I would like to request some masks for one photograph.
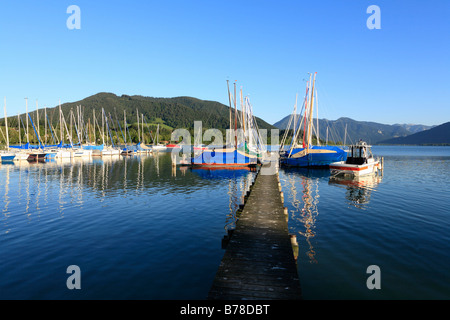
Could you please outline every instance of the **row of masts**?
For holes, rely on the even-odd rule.
[[[234,141],[234,148],[238,149],[238,120],[242,130],[244,142],[248,143],[249,147],[254,147],[261,151],[266,149],[262,143],[263,140],[255,118],[253,114],[253,108],[247,95],[244,99],[242,86],[239,93],[241,110],[242,111],[238,112],[237,105],[237,101],[236,82],[234,82],[234,96],[231,92],[229,86],[229,80],[227,80],[227,84],[229,101],[229,132],[227,139],[230,145]],[[234,105],[234,122],[232,115],[233,107]]]
[[[290,118],[283,137],[282,140],[281,147],[282,149],[287,141],[289,131],[292,124],[293,130],[293,136],[290,147],[290,150],[300,146],[307,150],[310,149],[313,144],[313,134],[316,138],[316,144],[320,146],[321,145],[319,133],[318,98],[315,87],[316,72],[314,76],[310,73],[309,81],[307,82],[305,95],[302,107],[299,115],[297,112],[297,107],[298,93],[296,96],[293,115]],[[328,126],[326,129],[325,145],[328,145]],[[346,145],[347,125],[345,126],[344,141],[344,146]],[[314,113],[316,113],[316,122],[314,125]],[[303,116],[300,118],[300,113]]]
[[[76,106],[76,112],[71,109],[66,117],[62,111],[61,102],[59,102],[59,136],[56,129],[47,114],[47,108],[44,106],[44,133],[42,138],[41,132],[38,100],[36,103],[36,122],[35,125],[28,111],[28,98],[25,98],[26,103],[25,120],[24,124],[19,113],[17,114],[18,138],[20,147],[24,143],[30,143],[30,121],[40,147],[45,147],[50,141],[50,136],[54,145],[64,144],[73,145],[77,144],[80,145],[84,144],[93,145],[100,141],[104,145],[110,145],[114,146],[114,140],[113,131],[115,134],[116,142],[120,144],[119,129],[122,133],[122,140],[125,145],[132,144],[131,136],[129,132],[126,116],[126,112],[124,109],[123,119],[124,129],[123,131],[116,114],[114,122],[110,112],[108,115],[102,107],[100,118],[97,116],[94,108],[92,116],[85,120],[81,104]],[[138,138],[138,142],[145,143],[145,133],[144,129],[146,126],[150,134],[150,138],[153,139],[153,143],[159,143],[159,123],[157,126],[157,132],[154,138],[148,124],[144,118],[144,114],[136,110]],[[4,99],[4,108],[6,135],[1,132],[6,141],[7,149],[10,146],[8,124],[8,119],[6,109],[6,96]],[[23,142],[22,139],[22,128],[24,132]],[[116,121],[119,128],[117,131]],[[75,133],[76,143],[74,137],[74,129]],[[97,131],[99,136],[97,141]]]

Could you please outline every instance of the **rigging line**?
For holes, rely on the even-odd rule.
[[[95,124],[96,122],[99,132],[99,136],[101,133],[101,129],[96,116],[94,118],[94,123],[95,121],[94,126],[94,131],[95,129]]]
[[[307,101],[309,90],[309,88],[307,88],[305,95],[305,96],[301,111],[303,111],[303,115],[301,118],[299,117],[300,124],[299,124],[297,132],[295,136],[293,136],[293,138],[291,142],[290,152],[289,153],[289,157],[290,157],[294,148],[299,135],[301,131],[302,124],[304,124],[304,120],[306,123],[306,118],[307,108],[306,110],[307,105]],[[303,128],[303,137],[305,133],[305,128]]]
[[[48,117],[48,113],[46,116],[48,124],[49,124],[50,129],[52,137],[52,140],[55,145],[56,143],[56,142],[53,132],[51,124]]]
[[[117,116],[116,111],[115,113],[116,121],[117,121],[120,131],[121,131],[124,143],[126,144],[125,139],[125,137],[122,130],[119,122]],[[124,125],[125,127],[125,122]]]
[[[112,147],[115,147],[115,145],[113,141],[113,136],[111,130],[111,129],[108,123],[108,119],[105,113],[105,120],[106,126],[110,136],[111,142]]]
[[[115,135],[116,133],[116,137],[118,144],[120,141],[117,133],[117,129],[113,120],[112,119],[111,113],[109,111],[108,116],[109,114],[109,118],[111,122],[112,126],[114,126],[114,127],[110,129],[114,129]],[[111,134],[111,140],[113,139],[112,132]]]
[[[154,141],[154,139],[151,131],[147,122],[145,118],[143,119],[150,134],[151,141]]]

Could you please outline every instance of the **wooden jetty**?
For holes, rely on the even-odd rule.
[[[284,207],[283,196],[279,182],[278,169],[274,166],[277,164],[273,162],[262,166],[253,184],[231,237],[207,298],[213,300],[292,300],[301,299],[301,288],[292,246],[288,231],[287,216],[287,211]]]

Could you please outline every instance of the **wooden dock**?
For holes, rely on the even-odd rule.
[[[284,202],[279,183],[278,170],[273,163],[262,167],[258,173],[229,242],[208,296],[212,300],[290,300],[301,299],[301,291],[297,268],[288,231],[287,216],[284,206]]]

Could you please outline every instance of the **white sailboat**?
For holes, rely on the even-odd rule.
[[[15,157],[15,154],[10,152],[9,151],[9,140],[8,125],[7,121],[6,104],[6,98],[5,96],[4,103],[5,122],[6,134],[6,145],[7,151],[0,154],[1,159],[2,163],[4,161],[13,161]]]
[[[16,158],[15,156],[14,160],[17,161],[23,160],[24,161],[28,159],[29,155],[29,151],[26,149],[17,149],[15,152]],[[19,113],[18,115],[18,123],[19,143],[19,147],[22,147],[21,134],[21,129],[20,124],[22,123]],[[25,98],[26,102],[26,115],[27,125],[28,123],[28,107],[27,98]],[[27,145],[28,143],[29,145],[28,133],[27,129],[28,128],[24,127],[24,132],[26,136]]]
[[[156,144],[153,145],[152,148],[153,151],[164,151],[168,148],[164,145],[159,143],[159,124],[157,125],[156,138]]]

